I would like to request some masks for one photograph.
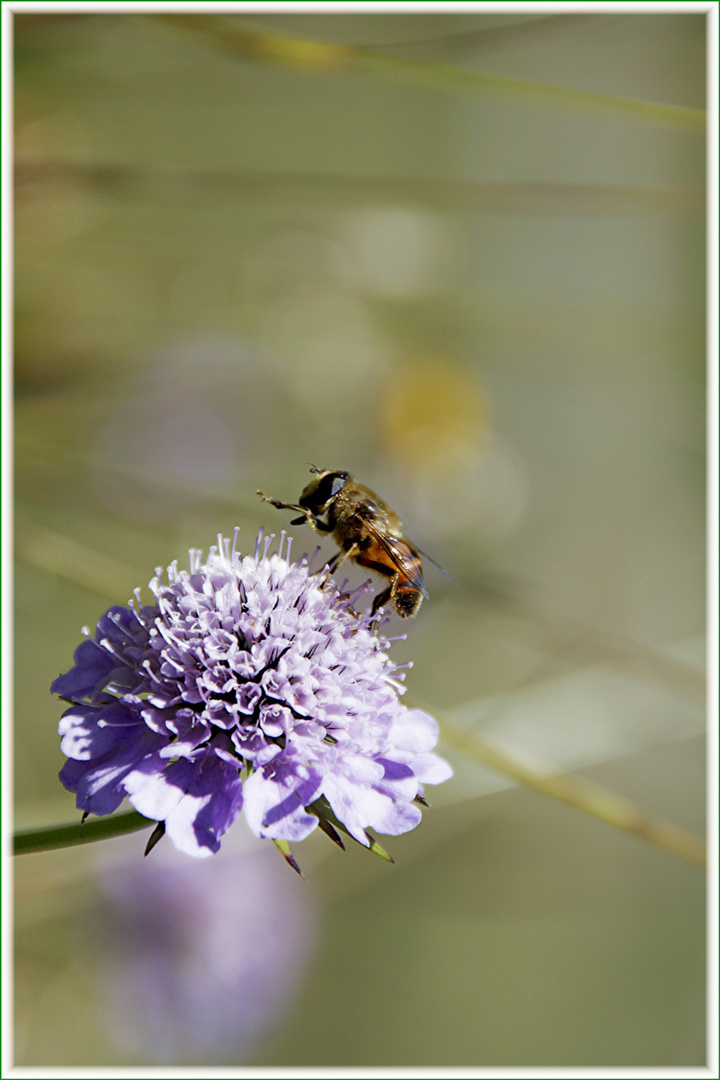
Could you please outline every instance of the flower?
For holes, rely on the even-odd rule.
[[[159,849],[151,865],[139,865],[133,857],[130,836],[101,851],[98,882],[101,894],[95,916],[83,933],[102,960],[98,968],[108,1035],[126,1060],[164,1064],[237,1064],[255,1053],[260,1039],[283,1020],[301,987],[316,944],[317,912],[312,893],[282,869],[279,862],[238,821],[218,858],[192,863],[172,848]]]
[[[113,607],[100,618],[94,635],[76,649],[73,669],[55,680],[51,690],[73,703],[60,720],[61,750],[69,758],[59,776],[83,813],[110,814],[126,796],[139,813],[160,823],[178,849],[198,857],[218,852],[221,838],[242,810],[254,835],[273,839],[291,862],[287,842],[301,840],[319,826],[340,844],[336,827],[382,854],[368,828],[397,836],[420,823],[423,783],[440,783],[453,774],[449,764],[431,752],[437,742],[438,724],[428,713],[401,705],[402,679],[388,657],[389,641],[374,634],[370,614],[356,612],[351,605],[365,586],[349,595],[313,572],[311,561],[289,561],[290,541],[282,532],[278,553],[268,554],[273,537],[258,536],[254,557],[236,552],[237,531],[232,545],[221,537],[204,564],[198,551],[190,551],[190,572],[171,564],[164,583],[160,569],[149,585],[156,604],[143,607],[138,593],[128,607]]]

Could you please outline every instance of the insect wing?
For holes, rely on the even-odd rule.
[[[370,518],[363,516],[363,524],[377,545],[383,550],[398,573],[406,580],[417,588],[424,598],[429,599],[429,595],[422,576],[420,558],[414,554],[412,546],[406,541],[387,536],[381,532]],[[408,558],[406,553],[409,550],[413,558]]]
[[[419,554],[433,564],[454,587],[459,587],[459,582],[440,564],[431,556],[426,552],[420,548],[416,548]]]

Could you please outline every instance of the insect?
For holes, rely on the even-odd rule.
[[[268,497],[258,490],[263,500],[280,509],[298,511],[302,516],[291,521],[293,525],[307,523],[318,533],[331,533],[341,551],[328,563],[329,574],[338,569],[348,558],[392,580],[390,586],[375,597],[371,611],[372,616],[390,601],[398,615],[404,618],[416,615],[424,598],[430,599],[423,579],[420,553],[413,543],[404,537],[401,522],[393,510],[374,492],[357,481],[347,472],[336,470],[321,470],[312,466],[314,477],[301,493],[298,504],[291,504]]]

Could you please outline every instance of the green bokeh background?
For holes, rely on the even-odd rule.
[[[348,469],[387,498],[407,520],[409,534],[458,579],[458,589],[428,566],[431,599],[394,649],[398,660],[413,658],[407,699],[507,735],[519,754],[532,747],[696,833],[704,830],[705,288],[704,137],[696,131],[532,96],[509,98],[392,68],[324,71],[317,63],[239,55],[196,29],[129,13],[15,16],[15,254],[15,802],[18,827],[72,820],[73,798],[59,786],[58,704],[47,692],[89,624],[173,559],[239,525],[245,550],[261,524],[277,530],[282,520],[254,491],[294,500],[307,479],[307,462]],[[529,790],[509,789],[447,751],[457,769],[416,832],[389,842],[394,868],[357,849],[343,855],[315,836],[298,851],[321,922],[317,947],[289,1013],[251,1051],[202,1063],[288,1066],[691,1066],[705,1062],[704,880],[700,870]],[[376,47],[388,55],[595,93],[702,109],[705,103],[705,17],[700,14],[413,12],[244,13],[229,25],[314,42]],[[78,929],[102,904],[95,883],[97,854],[90,848],[25,857],[16,863],[16,1065],[152,1065],[110,1040],[97,984],[108,959]],[[586,749],[569,763],[561,754],[580,732]]]

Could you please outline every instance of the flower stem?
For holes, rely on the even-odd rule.
[[[48,827],[32,830],[25,830],[15,833],[13,840],[13,854],[17,855],[34,853],[72,846],[117,836],[147,828],[155,823],[135,811],[131,811],[87,822]]]

